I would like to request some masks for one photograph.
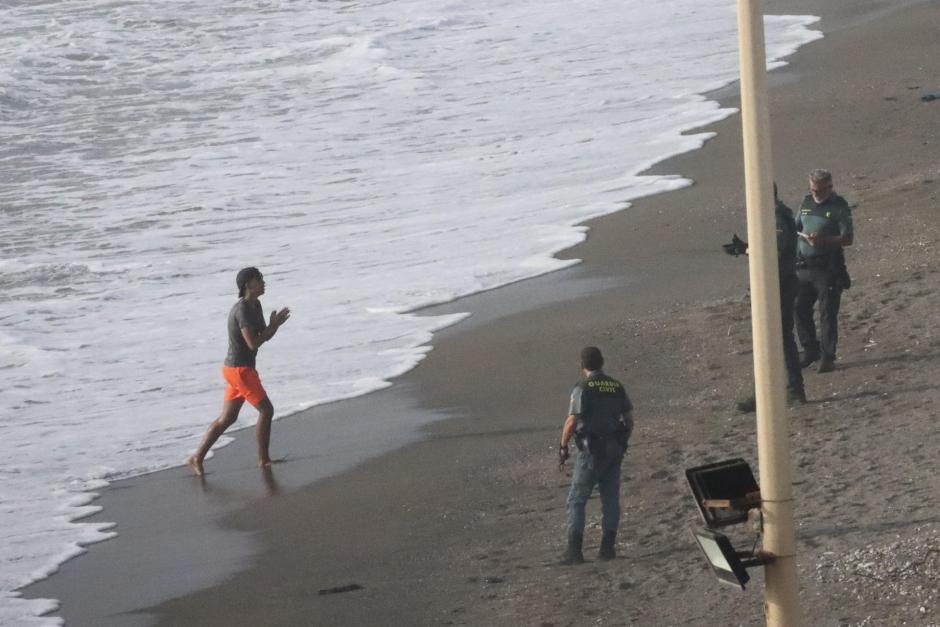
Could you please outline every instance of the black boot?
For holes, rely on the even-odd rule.
[[[834,366],[835,359],[833,356],[827,355],[822,355],[817,370],[818,373],[827,373],[835,370],[835,364]]]
[[[756,411],[756,396],[750,396],[737,401],[736,400],[735,406],[736,410],[740,413],[752,413]]]
[[[818,347],[813,349],[805,349],[803,353],[802,357],[799,363],[800,368],[806,368],[813,363],[820,359],[820,352]]]
[[[584,562],[582,551],[583,541],[583,533],[571,531],[568,535],[568,543],[567,548],[560,561],[560,565],[569,565],[580,564]]]
[[[804,389],[800,388],[787,388],[787,399],[790,404],[803,404],[807,402],[807,401]]]
[[[605,530],[603,533],[602,539],[598,555],[601,560],[613,560],[616,556],[615,543],[617,532]]]

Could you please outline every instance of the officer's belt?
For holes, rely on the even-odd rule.
[[[797,269],[827,269],[831,267],[832,263],[832,253],[828,254],[818,255],[808,257],[798,256],[796,262]]]

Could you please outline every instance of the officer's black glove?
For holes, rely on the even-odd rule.
[[[748,244],[739,238],[737,234],[733,234],[732,241],[729,243],[722,245],[722,248],[726,254],[736,257],[743,254],[747,255]]]
[[[565,463],[570,456],[568,446],[564,445],[559,447],[558,451],[559,467],[559,471],[563,468]]]

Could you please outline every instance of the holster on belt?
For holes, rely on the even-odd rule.
[[[813,269],[826,270],[830,269],[832,262],[832,254],[825,254],[808,257],[798,255],[796,259],[796,269]]]
[[[796,261],[796,268],[799,270],[824,270],[828,273],[830,284],[832,287],[844,290],[851,288],[851,279],[846,267],[844,253],[841,248],[833,252],[826,254],[807,257],[798,254]]]

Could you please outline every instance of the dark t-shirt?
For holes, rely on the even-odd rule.
[[[779,277],[782,279],[795,274],[796,270],[796,259],[798,235],[792,210],[781,201],[776,201],[775,216],[777,239]]]
[[[231,367],[248,367],[255,368],[255,361],[257,349],[250,349],[242,336],[241,329],[246,327],[256,334],[266,329],[261,303],[256,300],[252,303],[244,299],[239,299],[230,311],[227,324],[229,340],[229,348],[224,364]]]
[[[579,416],[584,426],[588,431],[600,435],[609,435],[615,433],[619,428],[621,417],[625,418],[628,436],[632,430],[632,420],[627,417],[633,406],[621,383],[600,371],[594,371],[572,391],[569,409],[569,414]]]

